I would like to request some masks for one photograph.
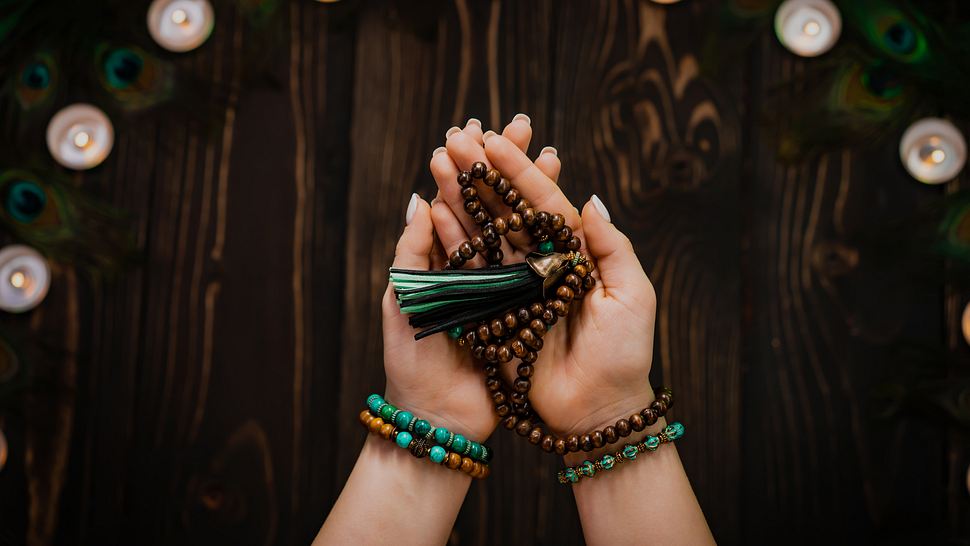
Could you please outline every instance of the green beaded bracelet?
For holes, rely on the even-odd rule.
[[[431,425],[428,421],[419,418],[407,411],[394,407],[377,394],[371,394],[367,399],[367,405],[373,415],[381,417],[384,421],[393,425],[400,430],[409,432],[416,438],[432,441],[443,448],[484,463],[489,463],[492,457],[492,450],[481,444],[468,439],[461,435],[453,433],[444,428],[438,428]]]
[[[558,481],[563,484],[578,483],[582,477],[591,478],[599,472],[613,469],[616,464],[628,461],[634,461],[640,453],[647,451],[656,451],[663,443],[670,443],[682,437],[686,428],[679,422],[674,422],[669,424],[656,436],[649,435],[640,442],[635,444],[627,444],[619,451],[613,454],[607,454],[596,460],[587,460],[580,464],[573,467],[568,467],[560,471],[557,475]]]

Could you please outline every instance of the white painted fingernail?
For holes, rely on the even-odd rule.
[[[409,225],[413,219],[417,208],[419,198],[417,193],[413,193],[409,202],[406,212],[405,221],[406,219],[406,225]]]
[[[546,146],[540,151],[540,155],[548,153],[550,153],[555,156],[559,155],[558,154],[557,149],[551,146]]]
[[[597,195],[593,194],[591,197],[591,202],[602,217],[609,222],[611,222],[611,218],[610,214],[605,205]]]
[[[475,118],[469,118],[466,123],[466,127],[470,125],[475,125],[481,128],[481,121]]]
[[[483,134],[483,141],[485,141],[496,134],[494,131],[491,130],[487,131]]]
[[[445,133],[446,139],[462,131],[459,127],[456,126],[451,128]]]
[[[531,119],[526,114],[522,113],[518,113],[513,117],[513,121],[518,121],[520,120],[525,122],[530,125],[531,125]]]
[[[443,153],[447,151],[445,147],[438,147],[433,151],[432,156],[433,157],[437,156],[438,154]]]

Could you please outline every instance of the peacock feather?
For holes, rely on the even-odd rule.
[[[122,46],[114,46],[107,43],[98,44],[95,53],[95,61],[100,83],[121,109],[132,111],[159,105],[172,97],[175,80],[175,70],[172,64],[157,57],[134,45]]]
[[[24,169],[0,169],[0,223],[19,239],[36,248],[58,261],[77,262],[105,269],[116,269],[134,254],[133,243],[120,214],[65,182],[43,177]]]

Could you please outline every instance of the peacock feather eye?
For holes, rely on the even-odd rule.
[[[50,70],[46,64],[42,62],[32,62],[26,65],[21,76],[22,84],[28,88],[38,90],[46,89],[50,85],[51,79],[51,75]]]
[[[929,56],[929,49],[925,33],[917,21],[912,18],[906,13],[891,5],[869,1],[861,4],[875,4],[871,10],[861,13],[866,38],[872,47],[889,58],[898,62],[909,63],[918,63],[927,60]]]
[[[26,224],[33,222],[42,214],[47,203],[47,198],[43,189],[34,181],[21,179],[12,181],[5,189],[5,194],[3,204],[5,210],[14,220]]]
[[[56,82],[56,69],[53,58],[46,54],[36,54],[24,63],[20,71],[20,77],[16,80],[15,95],[22,108],[31,109],[39,105],[52,96]]]
[[[125,89],[137,82],[142,72],[144,62],[142,58],[136,51],[126,48],[120,48],[109,51],[104,57],[103,68],[105,74],[105,78],[109,85],[117,89]]]
[[[99,78],[102,87],[115,99],[120,107],[126,110],[136,110],[157,105],[171,97],[174,83],[174,70],[171,64],[135,46],[117,46],[101,44],[96,50]]]
[[[861,77],[862,85],[874,96],[884,99],[891,99],[899,96],[903,91],[903,86],[896,74],[888,67],[881,63],[873,63],[866,67],[862,72]]]
[[[897,108],[903,104],[906,97],[905,89],[892,68],[881,62],[875,62],[868,65],[853,63],[840,68],[830,92],[829,109],[834,112],[849,113],[856,116],[862,116],[874,122],[887,119]]]
[[[886,46],[892,51],[898,54],[905,55],[911,54],[916,48],[918,43],[917,32],[907,21],[900,20],[889,23],[883,33],[883,40]]]

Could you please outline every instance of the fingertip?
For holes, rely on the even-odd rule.
[[[502,133],[503,136],[511,141],[517,148],[526,153],[530,144],[533,133],[531,125],[528,121],[520,118],[514,120],[505,127]]]
[[[554,182],[557,182],[561,171],[561,162],[556,153],[554,153],[555,149],[547,146],[540,154],[535,163],[537,168]],[[550,149],[554,151],[552,152],[546,151]]]

